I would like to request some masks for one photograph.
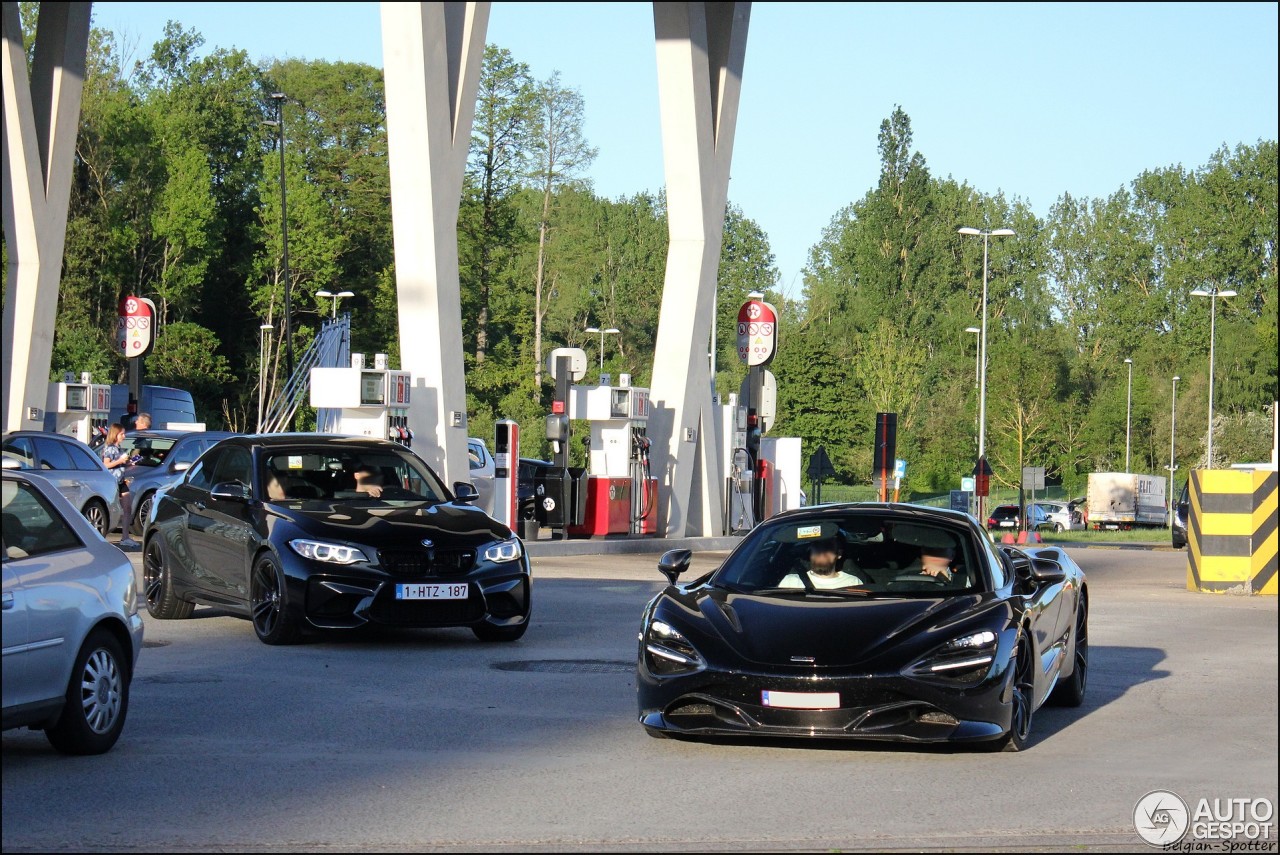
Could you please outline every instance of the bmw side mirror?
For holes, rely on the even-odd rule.
[[[464,503],[470,503],[476,501],[479,497],[479,490],[470,482],[459,481],[454,483],[454,490],[456,501]]]
[[[246,502],[250,499],[249,487],[237,481],[228,482],[220,482],[214,485],[211,491],[211,497],[215,499]]]
[[[692,558],[692,551],[687,549],[678,549],[668,551],[661,556],[658,563],[658,569],[666,576],[670,583],[674,585],[681,574],[687,570]]]
[[[187,470],[192,466],[191,462],[185,461],[175,462],[172,467],[172,471],[175,473],[179,473]]]

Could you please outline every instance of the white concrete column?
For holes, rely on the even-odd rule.
[[[467,426],[457,236],[459,205],[472,128],[490,6],[489,2],[382,2],[381,11],[394,246],[399,317],[401,369],[411,372],[414,380],[409,413],[415,436],[414,449],[449,482],[470,480],[466,451]]]
[[[84,77],[91,4],[40,2],[32,70],[29,79],[17,2],[4,2],[3,11],[2,75],[3,79],[3,221],[8,251],[3,332],[4,430],[42,429],[48,387],[68,210],[72,160],[77,132]]]
[[[654,2],[654,15],[670,241],[651,385],[653,412],[650,422],[652,463],[660,484],[659,534],[668,537],[721,535],[724,475],[714,424],[708,356],[730,168],[751,4],[746,2]]]

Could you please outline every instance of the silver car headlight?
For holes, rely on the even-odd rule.
[[[992,630],[980,630],[955,637],[911,665],[906,671],[914,676],[934,678],[949,682],[971,684],[979,682],[987,675],[996,656],[998,644],[998,635]]]
[[[289,546],[298,554],[305,558],[319,562],[346,565],[362,562],[369,562],[367,556],[358,548],[346,545],[303,539],[289,540]]]
[[[487,561],[494,563],[506,563],[518,560],[523,554],[522,544],[518,538],[513,537],[491,545],[483,551],[483,558]]]

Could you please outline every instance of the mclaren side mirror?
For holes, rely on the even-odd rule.
[[[1065,580],[1066,572],[1059,562],[1046,558],[1036,557],[1031,560],[1031,575],[1034,580],[1043,584],[1059,582]]]
[[[658,569],[666,576],[670,583],[674,585],[681,574],[688,569],[693,554],[691,550],[685,549],[669,550],[661,556],[658,562]]]

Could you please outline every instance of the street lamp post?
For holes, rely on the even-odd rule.
[[[980,362],[980,347],[975,339],[975,389],[979,388]],[[980,334],[981,330],[976,327],[967,327],[964,332],[975,334]]]
[[[1130,471],[1130,451],[1131,429],[1131,401],[1132,379],[1132,359],[1127,357],[1124,361],[1128,368],[1127,400],[1126,405],[1126,445],[1125,468],[1126,473]]]
[[[1213,422],[1214,400],[1214,351],[1216,319],[1216,299],[1220,297],[1231,297],[1236,295],[1235,290],[1220,290],[1216,285],[1206,289],[1198,289],[1191,292],[1191,296],[1209,297],[1211,305],[1211,322],[1209,374],[1208,425],[1208,432],[1206,462],[1206,468],[1213,468]]]
[[[329,298],[333,299],[331,319],[336,319],[336,314],[339,301],[343,298],[354,297],[354,292],[347,290],[334,293],[327,290],[321,290],[316,292],[316,296],[322,298]]]
[[[985,412],[986,390],[987,344],[988,261],[989,237],[1015,236],[1015,231],[1006,228],[991,230],[981,230],[970,227],[963,227],[957,230],[959,234],[969,236],[981,236],[983,240],[983,268],[982,315],[980,335],[979,411],[978,468],[980,473],[985,464]],[[984,496],[979,496],[979,520],[983,516]]]
[[[607,334],[620,334],[620,330],[615,328],[602,329],[594,327],[584,328],[584,332],[596,334],[600,334],[600,352],[599,357],[600,373],[603,374],[603,357],[604,339]]]
[[[260,352],[259,375],[258,415],[257,424],[257,431],[261,434],[263,427],[263,414],[265,402],[266,382],[268,374],[267,369],[267,344],[271,331],[275,328],[269,323],[265,323],[260,326]]]
[[[273,123],[277,128],[280,156],[279,181],[281,200],[282,260],[282,268],[284,283],[284,303],[283,307],[287,373],[291,381],[294,369],[294,357],[292,340],[291,285],[289,272],[287,218],[287,203],[285,161],[285,137],[283,119],[283,105],[286,99],[286,94],[277,91],[269,96],[277,105],[277,120]],[[292,430],[292,414],[289,426]]]
[[[1169,512],[1169,524],[1172,528],[1174,513],[1172,498],[1174,494],[1174,473],[1176,468],[1175,457],[1176,405],[1176,390],[1180,377],[1176,375],[1172,379],[1171,429],[1170,445],[1169,490],[1167,505]]]

